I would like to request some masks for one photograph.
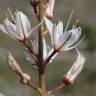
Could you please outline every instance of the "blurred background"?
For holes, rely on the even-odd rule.
[[[73,8],[75,11],[71,22],[71,26],[75,21],[75,20],[79,18],[80,20],[80,25],[82,28],[82,36],[86,35],[85,39],[81,43],[78,47],[81,52],[85,55],[86,59],[86,63],[83,69],[83,70],[76,80],[73,85],[65,87],[61,92],[62,93],[58,96],[96,96],[96,0],[56,0],[56,3],[54,13],[54,21],[58,22],[57,21],[61,18],[63,20],[64,24],[65,27],[69,17],[69,16]],[[2,57],[6,56],[8,51],[11,51],[14,57],[20,65],[24,71],[32,75],[32,79],[35,84],[38,84],[38,70],[35,69],[27,62],[23,53],[23,48],[25,47],[18,42],[14,40],[9,36],[0,31],[0,93],[2,93],[6,96],[36,96],[38,95],[27,86],[22,85],[19,83],[19,79],[17,75],[9,68],[7,61]],[[48,90],[53,88],[58,85],[61,81],[62,76],[67,72],[76,59],[76,55],[77,56],[75,49],[71,51],[62,53],[59,55],[57,57],[53,62],[53,63],[48,65],[46,69],[46,85]],[[36,25],[37,23],[36,19],[34,18],[32,8],[29,2],[31,0],[0,0],[0,23],[2,23],[4,18],[5,18],[4,15],[7,11],[7,8],[10,8],[13,12],[17,9],[23,11],[28,17],[31,21],[31,23],[32,27]]]

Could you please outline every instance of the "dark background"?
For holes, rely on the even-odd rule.
[[[86,37],[82,43],[78,46],[79,50],[85,55],[86,59],[86,63],[83,69],[83,70],[76,80],[73,85],[66,87],[62,91],[60,96],[96,96],[96,0],[56,0],[56,3],[54,13],[54,21],[58,21],[60,17],[63,21],[64,22],[64,26],[66,25],[67,21],[72,10],[73,8],[75,11],[71,22],[71,26],[75,20],[79,18],[80,20],[80,24],[82,28],[82,37],[85,33]],[[11,51],[14,56],[19,63],[22,68],[25,72],[27,72],[32,75],[33,81],[33,82],[37,84],[38,80],[38,71],[35,69],[29,64],[27,64],[27,62],[23,53],[23,50],[21,50],[25,47],[7,35],[0,31],[0,93],[2,93],[6,96],[36,96],[36,93],[29,88],[29,87],[19,84],[19,79],[9,67],[7,61],[2,57],[6,56],[8,51]],[[77,55],[75,50],[72,50],[72,51],[61,53],[53,62],[53,63],[48,65],[46,69],[46,75],[47,89],[51,89],[53,88],[60,83],[62,77],[68,70],[71,66],[75,60]],[[23,11],[28,17],[31,21],[31,23],[32,27],[36,25],[37,21],[35,20],[33,15],[32,12],[32,6],[31,8],[29,1],[31,0],[0,0],[0,23],[4,22],[3,21],[5,12],[7,12],[7,8],[9,7],[13,12],[17,9]]]

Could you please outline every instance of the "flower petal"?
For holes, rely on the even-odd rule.
[[[21,38],[28,38],[30,34],[29,33],[31,29],[30,27],[30,23],[26,15],[19,11],[17,11],[16,14],[16,22],[17,32]]]
[[[81,71],[84,65],[85,61],[85,57],[77,50],[78,56],[76,60],[68,72],[66,76],[67,76],[67,79],[68,77],[70,81],[74,81],[74,80],[78,75]]]
[[[51,37],[51,41],[53,46],[54,46],[56,41],[58,40],[58,36],[57,29],[56,25],[51,22],[50,20],[45,17],[45,19],[46,27],[47,27]],[[54,35],[55,35],[55,36],[54,37]]]
[[[54,43],[55,48],[58,48],[59,43],[60,45],[59,39],[62,34],[63,36],[63,22],[59,21],[57,25],[58,26],[54,25],[53,30],[53,37],[52,37],[54,41],[53,43]]]
[[[57,47],[58,48],[62,46],[63,47],[59,50],[63,50],[64,52],[65,45],[68,41],[70,38],[72,34],[71,30],[70,32],[65,32],[60,36],[58,40]]]
[[[48,29],[51,36],[53,33],[53,28],[54,24],[48,19],[45,17],[46,28],[47,26]]]
[[[32,49],[37,55],[38,53],[38,41],[36,40],[35,40],[31,41],[31,42],[33,49]]]
[[[57,25],[57,29],[60,36],[63,32],[63,23],[60,19]]]
[[[6,30],[2,32],[4,32],[11,36],[13,38],[18,39],[18,37],[16,33],[16,26],[12,23],[6,18],[4,21],[4,28]]]
[[[26,49],[24,50],[24,54],[26,57],[27,61],[33,65],[33,67],[37,68],[37,64],[35,60],[33,55]]]
[[[0,23],[0,30],[7,34],[8,34],[8,33],[5,28],[3,24],[2,26]]]
[[[67,48],[70,48],[70,45],[72,50],[72,45],[73,45],[79,40],[81,33],[81,28],[79,27],[77,28],[75,28],[69,31],[68,32],[68,33],[72,32],[72,34],[66,43],[63,47],[62,49],[63,51],[70,50]],[[62,42],[61,40],[60,42]],[[61,37],[60,36],[60,38],[61,38]],[[65,37],[64,36],[64,38],[65,38]],[[74,47],[73,46],[73,48],[74,48]]]

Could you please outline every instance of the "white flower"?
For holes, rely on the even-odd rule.
[[[64,82],[65,84],[69,83],[69,84],[73,83],[75,79],[79,74],[81,72],[84,65],[86,59],[85,58],[83,55],[84,54],[81,54],[77,49],[78,56],[76,60],[72,66],[69,70],[67,74],[64,76]]]
[[[43,61],[47,61],[46,60],[54,50],[53,48],[51,49],[50,50],[49,46],[47,46],[44,38],[43,39]],[[38,65],[36,64],[38,63],[36,58],[35,58],[33,54],[31,54],[26,48],[24,52],[25,54],[26,58],[36,69]],[[37,55],[38,53],[38,41],[36,40],[37,41],[32,41],[32,46],[33,50]],[[57,55],[55,55],[50,59],[49,63],[51,63],[55,57]]]
[[[55,49],[56,50],[61,51],[65,51],[70,50],[76,47],[77,45],[78,40],[79,40],[81,33],[81,28],[80,27],[76,28],[75,27],[68,31],[64,31],[63,33],[63,22],[61,21],[59,21],[57,25],[52,23],[50,20],[45,17],[45,20],[46,26],[48,29],[51,36],[51,40],[52,44]]]
[[[31,29],[30,24],[30,23],[27,16],[23,13],[21,11],[17,11],[15,14],[16,16],[15,20],[13,14],[12,16],[10,9],[9,11],[10,15],[12,18],[14,22],[14,23],[10,21],[9,20],[6,16],[6,20],[5,18],[4,23],[1,25],[0,23],[0,30],[1,30],[5,33],[11,36],[12,38],[17,39],[21,41],[24,41],[25,40],[31,35],[32,31],[36,29],[39,25],[38,24],[35,28]]]
[[[53,12],[55,1],[56,0],[50,0],[47,2],[46,9],[46,16],[49,18],[53,18]]]

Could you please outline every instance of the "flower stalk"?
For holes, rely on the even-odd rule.
[[[65,85],[66,84],[62,83],[59,85],[49,93],[52,95],[53,95],[62,90],[65,86]]]
[[[38,55],[38,59],[39,65],[38,63],[39,70],[38,68],[39,72],[39,87],[41,88],[42,92],[43,93],[39,96],[45,96],[46,92],[45,83],[45,76],[43,64],[43,37],[42,33],[44,32],[44,25],[43,24],[39,27],[38,40],[38,46],[39,44],[38,49],[38,53],[39,51]],[[45,14],[45,0],[40,0],[39,3],[39,21],[40,23],[43,19]]]
[[[38,86],[35,86],[33,83],[30,75],[22,71],[21,67],[19,65],[10,53],[8,56],[8,62],[11,68],[20,78],[20,83],[24,85],[26,85],[33,89],[39,93],[39,96],[53,96],[57,95],[56,93],[62,90],[65,86],[66,85],[70,85],[74,83],[75,79],[79,74],[82,70],[83,67],[85,63],[86,58],[83,55],[77,48],[78,43],[83,39],[80,40],[81,32],[81,27],[77,25],[79,25],[79,18],[70,30],[68,28],[69,24],[72,17],[73,11],[72,12],[70,16],[67,24],[64,30],[63,25],[63,23],[60,19],[57,24],[52,22],[52,19],[54,15],[53,13],[55,2],[55,0],[31,0],[31,4],[33,7],[33,9],[36,16],[37,14],[38,23],[35,27],[31,29],[30,21],[29,20],[27,16],[22,12],[17,10],[15,13],[15,17],[11,12],[9,8],[8,11],[11,18],[11,20],[6,16],[5,21],[4,19],[3,24],[0,24],[0,30],[12,37],[13,39],[17,40],[22,44],[24,45],[24,55],[26,56],[26,60],[33,65],[34,68],[37,68],[39,77],[38,84],[39,82]],[[77,51],[77,58],[75,62],[74,62],[72,66],[69,70],[63,77],[62,83],[61,83],[56,87],[52,90],[48,91],[46,90],[45,73],[45,68],[47,64],[52,62],[57,55],[61,52],[63,52],[71,50],[72,49],[76,49]],[[31,40],[31,42],[29,42],[29,38],[35,29],[38,29],[38,34],[35,40]],[[49,44],[47,44],[45,36],[48,32],[49,33],[51,41],[51,45]]]

